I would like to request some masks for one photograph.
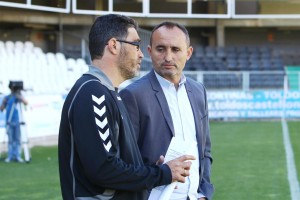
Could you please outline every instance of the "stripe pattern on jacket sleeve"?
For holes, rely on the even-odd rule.
[[[106,141],[109,137],[109,133],[108,122],[106,116],[103,120],[103,118],[106,112],[106,108],[105,104],[101,104],[105,101],[105,95],[100,96],[99,98],[93,95],[92,94],[92,99],[94,103],[93,108],[95,114],[95,121],[98,128],[99,135],[107,152],[111,149],[112,145],[111,141],[110,140]]]

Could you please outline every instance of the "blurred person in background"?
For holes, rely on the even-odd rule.
[[[22,103],[26,106],[28,104],[27,100],[22,96],[21,91],[23,86],[20,86],[19,82],[10,81],[9,86],[11,93],[3,98],[2,105],[1,103],[0,109],[2,112],[5,108],[6,110],[6,129],[8,137],[8,150],[7,157],[4,161],[8,163],[14,161],[22,163],[24,162],[22,158],[21,157],[21,131],[20,126],[21,124],[20,119],[20,115],[19,111],[20,107],[20,103]]]
[[[138,147],[126,109],[118,93],[118,86],[127,79],[133,78],[139,70],[143,54],[140,49],[140,40],[137,30],[137,23],[132,19],[121,15],[109,14],[97,18],[91,28],[89,35],[89,46],[92,62],[88,72],[79,78],[70,91],[66,98],[62,111],[59,133],[59,142],[58,146],[60,179],[62,195],[64,200],[76,199],[85,200],[98,199],[143,200],[147,199],[147,190],[155,186],[168,184],[175,181],[184,182],[189,173],[191,162],[184,162],[195,158],[186,154],[163,165],[144,165]]]
[[[165,155],[173,136],[181,141],[194,141],[192,149],[196,158],[192,163],[189,176],[184,183],[177,184],[177,188],[172,193],[171,199],[181,200],[192,199],[212,199],[214,188],[210,181],[210,175],[212,160],[208,113],[206,90],[203,85],[185,76],[182,72],[187,61],[192,55],[193,49],[190,45],[190,40],[188,32],[185,27],[179,24],[171,22],[163,22],[155,27],[151,33],[148,51],[151,57],[154,70],[120,91],[120,95],[127,109],[135,131],[139,147],[145,164],[155,164],[157,156]]]

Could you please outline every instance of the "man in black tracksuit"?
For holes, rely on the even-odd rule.
[[[191,163],[187,161],[195,158],[186,155],[160,166],[144,166],[136,141],[131,123],[126,110],[116,88],[125,80],[133,77],[139,69],[143,55],[139,48],[140,40],[136,31],[137,25],[131,18],[118,15],[106,15],[97,18],[90,32],[90,54],[93,62],[88,72],[78,79],[67,96],[63,107],[59,132],[59,167],[61,187],[63,199],[86,200],[101,199],[140,200],[147,199],[148,190],[156,186],[168,184],[174,181],[184,182],[184,178],[188,176]]]

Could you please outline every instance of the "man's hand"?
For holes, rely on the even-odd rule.
[[[170,168],[171,169],[172,177],[172,182],[176,181],[184,183],[185,181],[185,177],[190,175],[189,171],[192,163],[187,160],[195,160],[195,157],[191,155],[185,155],[178,158],[172,160],[166,163]]]

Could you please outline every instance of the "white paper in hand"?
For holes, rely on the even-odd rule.
[[[180,138],[174,137],[173,137],[170,144],[165,157],[164,163],[177,158],[183,155],[187,154],[192,154],[192,152],[190,153],[190,148],[194,146],[197,143],[194,141],[185,141]],[[178,182],[174,182],[168,185],[167,185],[156,187],[152,189],[149,197],[148,200],[166,200],[170,199],[172,193]]]

